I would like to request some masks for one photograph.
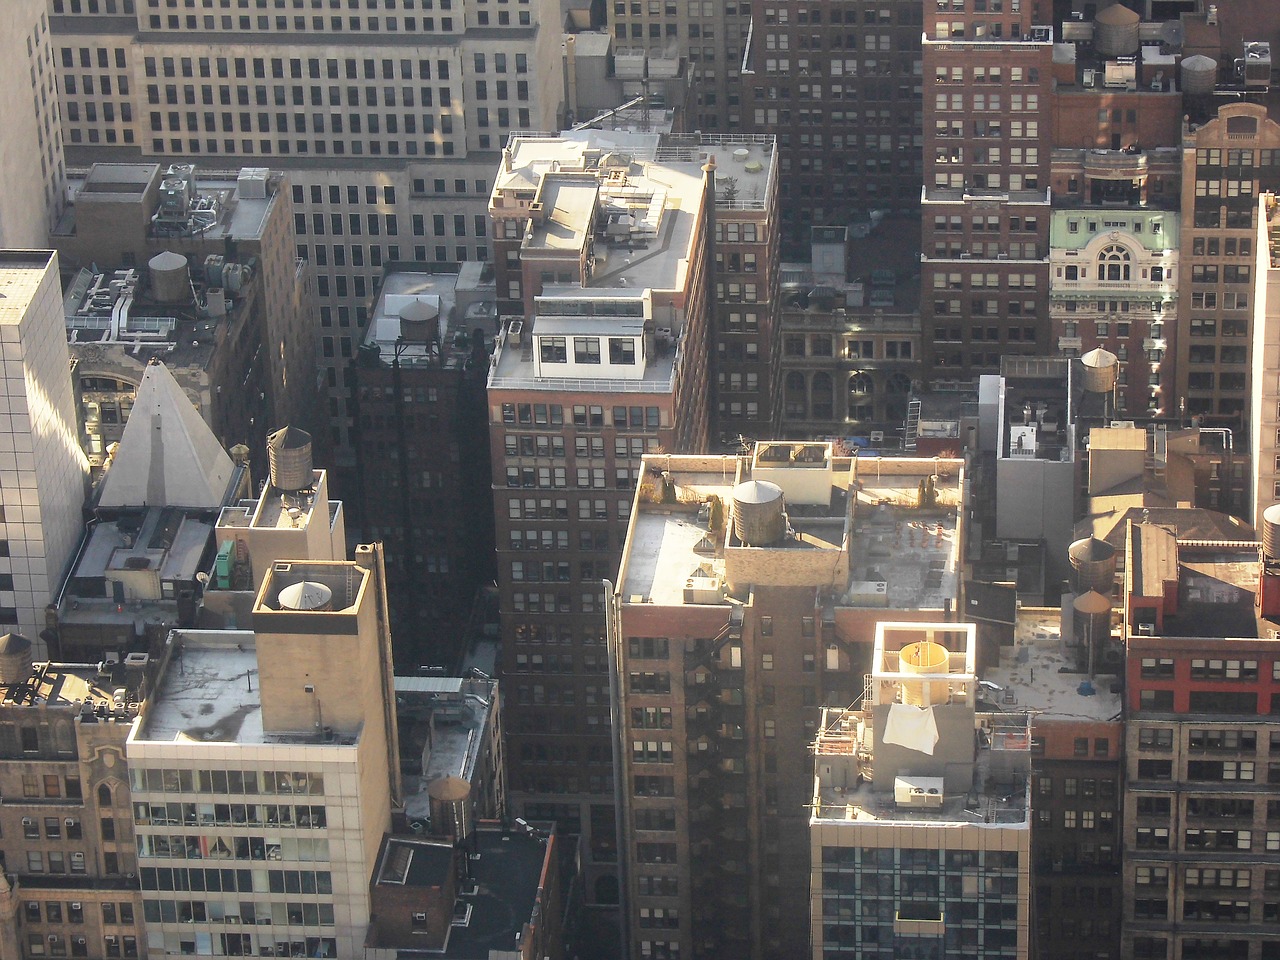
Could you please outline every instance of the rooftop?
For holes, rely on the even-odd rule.
[[[56,236],[75,236],[79,206],[94,207],[104,204],[141,204],[155,181],[161,180],[157,196],[160,214],[152,220],[151,235],[157,239],[171,236],[196,237],[215,242],[226,240],[258,240],[275,199],[276,185],[270,182],[270,171],[265,168],[243,168],[236,174],[224,172],[200,172],[194,163],[171,163],[161,171],[161,165],[147,162],[94,163],[84,175],[68,177],[68,190],[73,199],[52,233]],[[177,180],[182,185],[172,192],[167,188]],[[94,215],[108,217],[114,215],[108,210]]]
[[[496,331],[496,304],[491,265],[485,265],[479,270],[467,270],[463,273],[437,273],[409,269],[387,270],[366,333],[364,345],[377,347],[380,361],[388,365],[398,356],[402,366],[439,365],[445,369],[456,369],[462,366],[471,354],[471,333],[479,327],[489,336]]]
[[[883,821],[941,826],[1029,827],[1030,797],[1030,736],[1027,714],[974,714],[972,740],[977,745],[968,789],[948,789],[942,777],[916,776],[904,771],[876,771],[871,716],[857,709],[823,708],[823,724],[814,746],[817,768],[811,814],[813,821],[863,823]],[[894,782],[886,788],[877,789],[877,778],[887,776]]]
[[[1277,628],[1276,622],[1259,617],[1256,602],[1261,566],[1258,544],[1254,542],[1200,541],[1185,539],[1153,523],[1134,523],[1135,547],[1132,553],[1136,566],[1140,549],[1151,553],[1153,545],[1157,547],[1156,556],[1131,574],[1132,591],[1136,596],[1153,597],[1155,576],[1166,577],[1176,583],[1176,606],[1165,605],[1162,628],[1157,635],[1173,637],[1230,638],[1271,638]],[[1149,575],[1146,568],[1154,563],[1159,572]]]
[[[253,631],[175,631],[170,640],[171,656],[157,679],[157,687],[148,702],[132,740],[168,742],[267,743],[262,724],[260,693],[256,680],[257,668],[255,637]]]
[[[829,586],[839,591],[838,605],[906,609],[939,609],[956,596],[962,463],[955,460],[833,456],[830,445],[761,442],[752,464],[740,467],[735,457],[647,457],[624,557],[620,587],[624,600],[670,605],[722,602],[724,591],[736,588],[736,569],[758,550],[777,555],[772,570],[783,584],[812,577],[811,586]],[[744,543],[734,523],[743,508],[733,506],[737,484],[752,480],[780,486],[786,503],[786,532],[777,540],[757,547]],[[711,497],[724,504],[725,527],[712,529]],[[749,580],[767,582],[757,566]],[[769,460],[779,451],[789,455],[791,460]],[[818,453],[816,460],[805,460],[810,449]],[[921,507],[922,493],[930,502]]]
[[[1078,387],[1070,361],[1053,358],[1013,358],[1005,357],[1000,386],[1000,436],[998,454],[1001,458],[1018,460],[1029,459],[1068,462],[1075,456],[1073,409]]]
[[[370,927],[368,946],[398,949],[403,956],[429,955],[447,960],[486,960],[493,955],[506,955],[515,949],[527,926],[556,922],[558,918],[541,916],[541,886],[545,869],[556,869],[555,864],[548,864],[549,843],[545,837],[514,831],[505,831],[495,825],[483,824],[470,836],[475,846],[467,865],[470,883],[464,881],[455,900],[454,918],[466,917],[465,923],[457,922],[450,926],[443,949],[424,949],[416,943],[380,943],[376,917]],[[375,886],[394,881],[394,876],[403,876],[405,884],[423,886],[441,884],[452,860],[452,845],[404,837],[392,837],[387,840],[375,871]],[[387,876],[387,866],[394,860],[398,869]]]
[[[35,295],[36,291],[55,255],[48,251],[29,251],[7,250],[0,252],[0,325],[16,324],[21,322]]]
[[[439,677],[395,677],[395,686],[402,758],[405,765],[419,774],[418,789],[412,793],[412,778],[406,778],[405,814],[411,819],[430,816],[430,801],[426,791],[429,784],[448,775],[472,782],[486,743],[483,735],[490,725],[497,693],[496,681]]]
[[[208,513],[171,508],[155,507],[133,511],[92,524],[88,538],[67,580],[58,615],[60,623],[129,624],[141,636],[143,623],[174,621],[177,614],[177,600],[171,593],[166,597],[161,584],[193,584],[214,531],[214,520]]]
[[[684,298],[706,203],[705,165],[717,161],[716,207],[723,210],[764,211],[774,193],[777,163],[771,136],[745,136],[720,138],[620,131],[583,130],[560,133],[512,133],[490,198],[491,215],[523,224],[522,256],[548,279],[518,335],[504,329],[495,350],[490,386],[630,392],[668,392],[671,388],[685,321]],[[556,326],[566,317],[576,318],[574,334],[636,336],[638,362],[580,364],[574,354],[558,360],[535,356],[536,337],[566,333]],[[619,327],[622,315],[642,321],[648,337]],[[608,305],[635,301],[622,313]],[[548,371],[541,363],[557,363]]]
[[[1082,687],[1082,682],[1089,679],[1086,674],[1075,671],[1061,634],[1061,611],[1055,608],[1019,608],[1015,628],[1015,641],[1012,648],[1002,649],[999,664],[987,668],[982,679],[999,686],[999,690],[987,689],[986,698],[994,701],[996,709],[1004,711],[1027,711],[1037,718],[1103,721],[1113,719],[1121,710],[1121,695],[1111,692],[1113,677],[1096,676],[1089,687]]]
[[[133,722],[145,689],[144,673],[147,663],[146,655],[134,655],[124,662],[105,663],[98,665],[46,662],[33,664],[31,674],[22,681],[0,685],[4,707],[35,705],[58,707],[73,707],[79,704],[81,723],[114,722]]]
[[[351,746],[356,738],[339,735],[320,744],[312,737],[283,734],[268,734],[264,731],[255,632],[244,630],[175,630],[170,636],[164,660],[131,741],[160,743],[261,745],[291,743],[314,743],[320,746]]]
[[[317,492],[326,488],[324,470],[312,470],[313,483],[309,488],[293,491],[284,491],[267,482],[257,500],[243,500],[222,510],[217,521],[218,528],[288,529],[302,529],[319,519],[332,526],[342,501],[318,500]]]

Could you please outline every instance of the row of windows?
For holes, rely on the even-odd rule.
[[[1208,679],[1223,680],[1230,679],[1257,680],[1259,675],[1259,661],[1255,660],[1194,658],[1190,660],[1190,674],[1193,679]],[[1175,677],[1175,661],[1171,658],[1148,658],[1140,660],[1140,674],[1145,679],[1171,678]],[[1273,680],[1280,681],[1280,659],[1271,662],[1271,676]]]
[[[1254,850],[1273,852],[1280,851],[1280,831],[1259,832],[1255,839],[1255,831],[1249,830],[1188,828],[1183,832],[1184,849],[1249,851]],[[1137,849],[1169,849],[1170,829],[1165,827],[1138,826],[1134,835]]]
[[[1220,888],[1248,890],[1252,888],[1252,872],[1250,868],[1208,867],[1186,867],[1184,874],[1185,886],[1193,888]],[[1135,870],[1135,884],[1142,886],[1168,886],[1169,868],[1162,866],[1138,866]],[[1263,889],[1267,891],[1280,890],[1280,870],[1265,870]]]
[[[46,937],[38,933],[28,934],[26,947],[28,956],[77,957],[87,957],[89,953],[87,938],[80,936],[65,936],[61,934],[50,934]],[[135,958],[139,956],[137,938],[133,936],[120,936],[110,935],[103,938],[102,955],[108,958]]]
[[[519,435],[509,434],[504,437],[504,450],[507,457],[532,457],[564,459],[566,455],[565,437],[558,435]],[[659,447],[658,439],[651,437],[618,437],[614,440],[614,457],[638,459],[647,453],[656,453]],[[600,459],[606,457],[604,439],[600,437],[579,436],[574,438],[575,457],[580,458]]]
[[[143,858],[202,859],[228,859],[266,861],[277,860],[326,862],[330,859],[329,840],[323,839],[254,835],[229,837],[205,834],[140,834],[137,838],[138,857]]]
[[[1206,728],[1190,728],[1186,744],[1194,751],[1223,751],[1255,753],[1258,745],[1258,735],[1255,730],[1228,728],[1224,729]],[[1139,747],[1145,750],[1162,750],[1167,751],[1172,749],[1174,731],[1170,728],[1160,728],[1140,727],[1139,732]],[[1270,731],[1268,741],[1270,751],[1280,757],[1280,731]]]
[[[576,657],[571,653],[526,654],[518,652],[515,657],[515,671],[519,673],[542,673],[576,675],[596,675],[608,672],[607,663],[602,655],[590,654],[582,654]],[[587,688],[586,701],[589,705],[596,703],[597,694],[607,694],[606,690],[599,690],[594,686]]]
[[[564,489],[569,487],[567,469],[562,467],[507,466],[506,471],[507,488],[545,488]],[[608,489],[627,490],[633,488],[639,476],[639,468],[615,467],[612,485],[608,482],[606,468],[578,467],[576,471],[573,486],[578,489]]]
[[[502,403],[501,408],[502,423],[512,423],[560,426],[565,423],[563,406],[556,404]],[[661,410],[658,406],[642,407],[613,406],[611,413],[611,425],[616,429],[641,429],[656,430],[662,426]],[[601,428],[605,426],[605,410],[603,406],[593,405],[576,405],[571,408],[571,423],[578,427]]]
[[[528,498],[523,500],[514,498],[508,502],[508,515],[510,519],[569,519],[568,499],[538,499]],[[582,499],[578,501],[578,519],[583,520],[608,520],[610,515],[608,501],[601,499],[590,500]],[[625,520],[630,516],[631,500],[627,499],[616,500],[615,511],[618,520]]]
[[[83,902],[77,901],[64,903],[59,901],[40,901],[30,900],[23,903],[23,918],[26,923],[60,923],[81,924],[85,922],[85,912]],[[132,925],[134,921],[134,905],[129,902],[101,902],[102,923],[109,926],[122,925]]]
[[[196,803],[134,803],[134,822],[140,825],[216,825],[220,826],[257,825],[309,828],[323,828],[327,826],[326,807],[317,805]]]
[[[1097,811],[1091,810],[1062,810],[1061,825],[1063,829],[1090,831],[1094,830],[1108,832],[1113,831],[1115,824],[1115,818],[1114,811],[1106,810]],[[1050,826],[1052,822],[1052,811],[1043,809],[1038,812],[1038,822],[1045,826]]]
[[[329,871],[270,870],[233,868],[214,869],[175,867],[144,867],[139,870],[142,891],[217,892],[263,893],[298,892],[332,893],[332,877]]]
[[[566,593],[546,593],[532,592],[528,593],[518,592],[512,594],[512,610],[517,613],[591,613],[602,612],[604,608],[604,596],[603,591],[582,592],[578,598],[576,608],[570,595]]]
[[[332,903],[276,902],[263,902],[259,903],[231,901],[146,900],[144,904],[144,915],[148,923],[219,923],[270,924],[300,926],[334,926],[334,909]],[[300,891],[305,893],[332,892],[312,890]],[[333,954],[308,954],[308,956],[330,956]]]
[[[313,772],[163,769],[146,769],[134,767],[129,771],[133,792],[200,793],[226,793],[252,795],[263,794],[324,795],[323,777]]]
[[[151,140],[151,149],[158,154],[222,153],[231,154],[309,154],[325,155],[331,152],[340,156],[348,153],[347,141],[301,140],[240,139],[202,140],[192,136],[186,140],[176,137],[167,140],[157,137]],[[453,156],[456,152],[456,144],[450,140],[439,143],[435,140],[420,141],[415,138],[404,142],[404,154],[411,156],[418,155],[420,142],[422,153],[427,156]],[[377,156],[384,154],[384,141],[359,139],[350,141],[350,154],[359,156],[366,153]],[[390,141],[385,146],[385,153],[394,156],[401,155],[401,141]],[[479,137],[481,149],[488,149],[488,135]],[[132,142],[132,131],[127,129],[124,133],[126,142]],[[89,133],[91,142],[96,131],[91,129]],[[178,122],[171,116],[171,123],[176,127]],[[194,125],[193,113],[187,119]]]
[[[919,848],[849,847],[824,847],[821,855],[824,868],[875,870],[935,870],[940,867],[948,871],[980,869],[1008,871],[1017,869],[1019,856],[1016,852],[926,849]]]
[[[381,17],[333,16],[312,16],[308,22],[307,16],[230,16],[162,15],[152,14],[147,17],[147,27],[151,30],[199,30],[248,31],[252,30],[300,33],[311,31],[342,33],[367,31],[371,33],[387,32],[396,33],[402,29],[407,33],[452,33],[455,29],[454,17],[440,17],[438,32],[436,18],[429,16]],[[521,10],[517,21],[522,27],[531,24],[531,14]],[[500,15],[498,25],[511,25],[510,14]]]
[[[1008,139],[1019,140],[1023,139],[1034,140],[1039,138],[1038,121],[1030,120],[1009,120],[984,119],[972,121],[968,128],[969,134],[972,138],[1000,140],[1005,139],[1007,128]],[[935,125],[935,135],[940,138],[960,138],[966,136],[966,122],[959,120],[936,120]]]

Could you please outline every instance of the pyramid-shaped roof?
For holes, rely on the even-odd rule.
[[[222,505],[234,468],[231,459],[167,368],[156,360],[147,366],[137,391],[135,401],[111,464],[101,484],[98,507],[166,506],[201,509],[216,509]]]

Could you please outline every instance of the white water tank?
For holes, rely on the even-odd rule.
[[[278,595],[278,601],[281,609],[310,612],[331,610],[333,594],[331,589],[323,583],[304,580],[281,589]]]

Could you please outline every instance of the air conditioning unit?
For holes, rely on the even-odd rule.
[[[895,803],[900,807],[938,809],[942,807],[944,796],[944,779],[936,777],[897,777],[894,781],[894,793]]]
[[[68,827],[74,827],[79,822],[74,818],[66,818],[64,821],[64,825]]]
[[[870,431],[870,442],[873,444],[884,443],[885,435],[884,431]]]

